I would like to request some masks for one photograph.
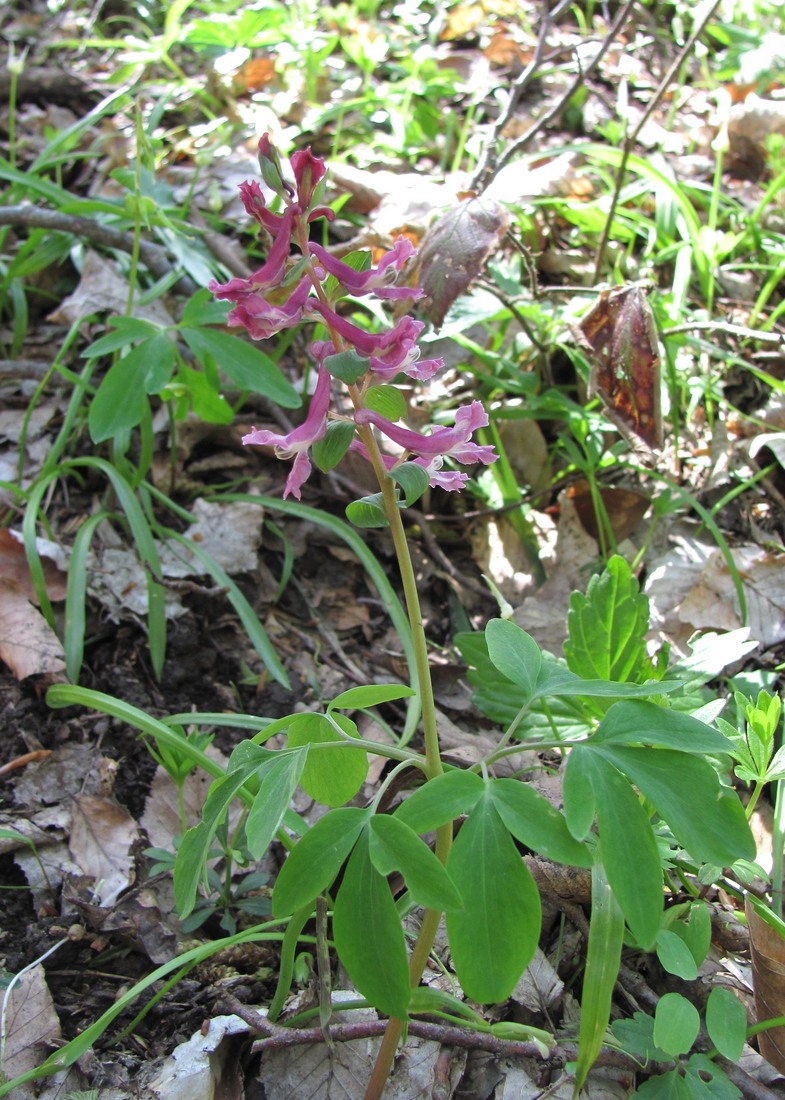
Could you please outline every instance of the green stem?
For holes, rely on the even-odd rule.
[[[782,918],[783,906],[783,858],[785,850],[785,782],[777,781],[772,834],[772,897],[771,908],[777,917]]]

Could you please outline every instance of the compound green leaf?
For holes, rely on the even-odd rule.
[[[221,331],[202,327],[183,326],[180,330],[181,335],[199,361],[203,361],[205,356],[211,356],[221,369],[242,389],[264,394],[268,399],[285,408],[297,408],[302,404],[300,396],[284,377],[278,366],[266,353],[235,336]]]
[[[660,998],[655,1011],[654,1038],[656,1045],[673,1057],[686,1053],[690,1050],[698,1034],[700,1023],[699,1013],[693,1004],[679,993],[667,993]]]
[[[591,744],[651,745],[696,754],[729,754],[733,747],[725,736],[706,724],[684,713],[641,700],[636,701],[628,700],[615,703],[603,718],[597,730],[591,737]],[[657,684],[657,690],[664,686]]]
[[[657,935],[656,944],[656,951],[658,959],[666,971],[687,981],[693,981],[697,978],[698,969],[691,951],[683,939],[673,931],[666,929],[661,929]]]
[[[728,989],[716,985],[710,993],[706,1007],[706,1026],[711,1040],[723,1056],[734,1063],[738,1063],[746,1040],[747,1022],[746,1010],[738,998]]]
[[[456,837],[446,867],[464,902],[463,910],[446,914],[447,931],[454,964],[461,986],[468,997],[481,1003],[497,1003],[507,998],[534,954],[540,933],[541,909],[538,890],[490,796],[486,795],[476,805]]]
[[[502,820],[513,836],[532,850],[556,862],[587,868],[592,866],[592,856],[587,846],[574,838],[567,827],[564,816],[532,787],[513,779],[494,780],[489,788],[492,800]]]
[[[272,898],[272,909],[274,917],[287,916],[306,905],[331,886],[369,817],[369,811],[352,807],[344,807],[327,813],[299,840],[288,856],[276,880]]]
[[[410,995],[409,968],[402,925],[386,878],[374,867],[369,850],[369,835],[367,830],[359,839],[348,862],[333,910],[333,935],[339,958],[357,989],[377,1010],[394,1017],[406,1018]]]
[[[543,660],[542,652],[533,638],[509,620],[493,619],[486,626],[485,634],[489,657],[494,667],[521,689],[522,703],[535,694]]]
[[[371,818],[369,830],[369,848],[371,860],[377,870],[385,876],[397,870],[401,873],[414,902],[426,908],[445,910],[460,909],[463,903],[460,895],[443,865],[423,840],[408,826],[399,819],[390,815],[376,814]]]
[[[339,735],[329,721],[320,714],[309,713],[295,716],[290,720],[287,744],[291,747],[310,745],[310,751],[300,778],[301,787],[315,800],[330,807],[342,806],[356,795],[366,778],[368,767],[367,753],[361,744],[358,748],[335,744],[339,739]],[[356,736],[354,724],[342,715],[333,715],[333,720],[352,736]],[[320,748],[320,743],[331,742],[331,747]]]
[[[307,758],[308,748],[276,754],[279,758],[271,762],[262,778],[245,824],[246,842],[251,855],[255,859],[259,859],[264,855],[281,823],[298,783]]]
[[[460,770],[454,770],[427,782],[412,793],[395,812],[395,817],[419,834],[431,831],[471,810],[483,794],[485,785],[482,779],[474,773]]]

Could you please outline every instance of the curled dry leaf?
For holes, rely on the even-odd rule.
[[[96,879],[95,891],[102,906],[107,906],[117,898],[118,894],[130,884],[133,864],[131,849],[138,835],[136,823],[125,809],[112,800],[84,795],[75,799],[69,846],[74,859],[84,873]]]
[[[453,209],[444,214],[428,231],[420,249],[418,283],[427,295],[426,314],[436,330],[440,328],[450,307],[470,286],[478,276],[490,254],[497,249],[509,226],[509,215],[502,205],[486,197],[467,198]]]
[[[756,1013],[759,1021],[776,1018],[785,1015],[785,942],[777,929],[768,924],[747,901],[746,914],[749,929]],[[781,1073],[785,1073],[785,1028],[779,1027],[761,1032],[758,1036],[760,1052]]]

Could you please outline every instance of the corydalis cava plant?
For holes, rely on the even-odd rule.
[[[277,152],[266,134],[259,142],[260,169],[265,183],[283,202],[282,213],[274,213],[268,207],[262,187],[255,180],[241,185],[240,192],[246,210],[269,234],[273,241],[266,262],[248,278],[235,278],[221,285],[213,280],[209,287],[218,298],[234,302],[227,323],[245,328],[253,339],[262,340],[307,321],[322,323],[329,338],[314,341],[310,348],[317,376],[305,421],[287,434],[255,429],[242,438],[245,444],[272,446],[278,458],[294,460],[283,495],[301,498],[302,487],[312,471],[313,446],[326,438],[331,422],[349,425],[335,435],[323,461],[331,468],[350,447],[371,462],[382,479],[408,462],[426,472],[419,484],[460,490],[468,478],[466,472],[444,467],[446,458],[461,464],[491,463],[498,458],[491,447],[472,442],[473,433],[488,424],[488,417],[479,400],[457,409],[453,428],[438,427],[425,434],[406,429],[375,410],[374,389],[404,375],[415,381],[427,381],[444,365],[441,359],[421,360],[417,340],[425,324],[406,314],[388,328],[371,334],[338,312],[339,299],[372,296],[383,301],[418,299],[422,290],[396,284],[401,270],[416,252],[410,242],[401,236],[376,265],[362,272],[332,256],[324,247],[309,240],[311,222],[319,218],[334,219],[333,210],[321,204],[326,169],[324,160],[316,157],[308,149],[294,153],[290,159],[293,184],[287,181]],[[345,383],[355,411],[352,418],[331,411],[333,378]],[[381,453],[376,446],[373,428],[404,451],[398,458]]]

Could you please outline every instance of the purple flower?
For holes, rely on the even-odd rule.
[[[262,294],[255,292],[252,285],[247,284],[244,291],[237,291],[232,295],[226,293],[217,295],[238,302],[227,317],[227,323],[232,326],[243,326],[254,340],[268,339],[285,329],[291,328],[299,324],[303,316],[303,308],[312,288],[312,284],[309,277],[305,276],[297,285],[293,292],[280,305],[272,302]],[[232,280],[237,283],[246,283],[246,280]]]
[[[320,267],[337,279],[343,287],[353,296],[360,296],[372,292],[380,299],[401,299],[405,298],[418,299],[425,293],[420,288],[400,287],[392,285],[404,264],[416,251],[410,241],[401,235],[396,241],[392,250],[384,254],[376,267],[363,272],[356,271],[349,265],[335,258],[323,247],[313,242],[309,244],[309,250],[317,259]]]
[[[496,461],[498,456],[490,445],[479,445],[471,441],[470,437],[476,429],[487,426],[490,420],[481,402],[475,401],[468,405],[460,407],[456,412],[454,427],[437,427],[428,436],[399,426],[367,408],[360,409],[355,415],[355,422],[359,425],[371,424],[408,452],[425,459],[430,469],[432,459],[448,457],[465,464],[478,462],[490,464]]]
[[[402,317],[393,328],[379,334],[373,335],[354,325],[321,302],[315,300],[309,304],[309,310],[319,312],[330,328],[362,355],[369,358],[369,368],[382,380],[392,379],[399,373],[403,373],[417,380],[424,381],[430,379],[443,365],[443,359],[419,361],[420,350],[415,343],[425,324],[408,316]]]
[[[325,159],[316,157],[312,153],[310,147],[291,154],[290,161],[297,187],[297,200],[303,210],[307,210],[313,199],[316,187],[326,173]]]
[[[290,494],[301,500],[301,487],[309,476],[312,468],[308,453],[309,447],[325,435],[327,428],[327,417],[330,401],[330,374],[320,365],[316,385],[305,422],[284,436],[268,430],[254,430],[242,438],[242,444],[272,446],[277,457],[282,459],[294,457],[294,462],[286,483],[284,498]]]
[[[283,215],[272,213],[267,207],[263,191],[261,187],[257,181],[245,181],[239,185],[240,196],[247,214],[253,218],[275,238],[279,233],[284,219]]]
[[[443,460],[442,456],[436,456],[430,460],[423,458],[414,458],[413,462],[423,467],[429,474],[429,487],[439,487],[447,491],[458,491],[462,489],[468,479],[468,475],[462,471],[442,470]],[[368,450],[360,440],[353,439],[348,450],[358,453],[369,462],[370,460]],[[389,471],[399,464],[401,460],[382,453],[381,457],[385,468]]]
[[[295,204],[288,207],[282,217],[278,232],[264,265],[247,279],[235,278],[224,284],[218,284],[214,279],[207,286],[218,299],[241,301],[251,296],[280,285],[284,277],[291,246],[291,238],[295,220],[301,212],[300,207]]]

